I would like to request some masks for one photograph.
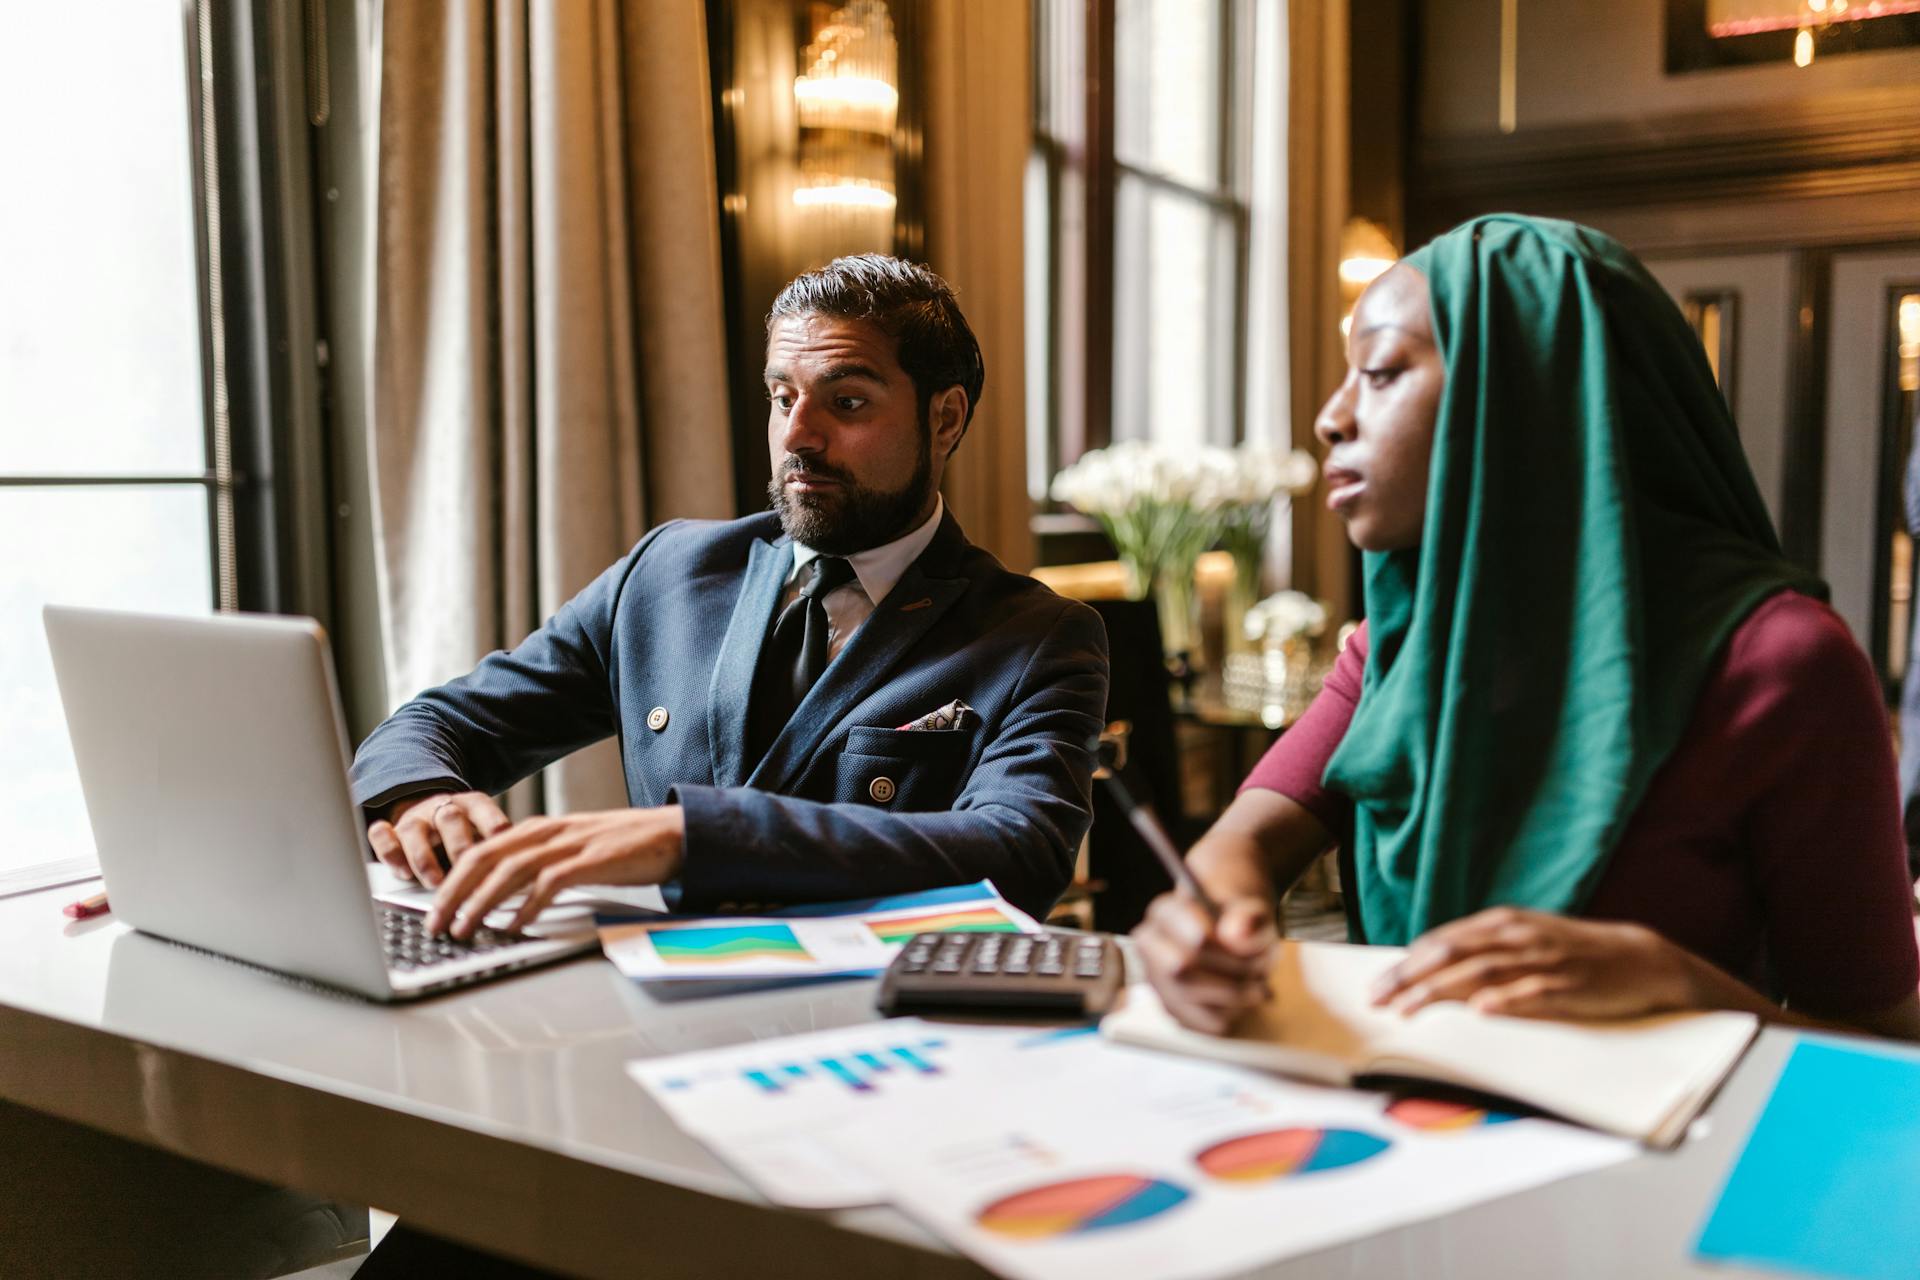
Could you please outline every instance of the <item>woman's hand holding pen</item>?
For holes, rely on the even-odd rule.
[[[1186,1027],[1215,1034],[1225,1032],[1242,1013],[1270,998],[1267,977],[1278,940],[1271,903],[1263,896],[1237,896],[1226,899],[1216,922],[1193,897],[1176,890],[1156,898],[1132,936],[1148,977],[1169,1012]]]

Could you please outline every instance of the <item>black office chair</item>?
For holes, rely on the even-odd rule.
[[[1098,600],[1089,602],[1102,616],[1108,633],[1111,673],[1106,721],[1121,763],[1120,776],[1138,801],[1151,806],[1178,846],[1184,849],[1196,835],[1182,809],[1178,752],[1156,606],[1153,601]],[[1094,882],[1093,913],[1095,928],[1125,933],[1139,922],[1152,899],[1172,887],[1170,878],[1104,786],[1096,786],[1093,799],[1094,818],[1089,841],[1089,878]]]

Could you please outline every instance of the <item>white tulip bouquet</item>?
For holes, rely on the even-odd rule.
[[[1164,645],[1169,655],[1193,653],[1198,643],[1193,570],[1199,554],[1218,541],[1252,565],[1253,599],[1257,594],[1260,555],[1276,498],[1311,486],[1315,471],[1312,457],[1302,451],[1274,451],[1245,446],[1233,451],[1212,445],[1188,450],[1150,442],[1128,441],[1088,452],[1054,478],[1050,495],[1095,518],[1113,543],[1125,571],[1130,599],[1154,597],[1159,604]]]

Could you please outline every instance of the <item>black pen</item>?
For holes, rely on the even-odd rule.
[[[1201,907],[1211,920],[1217,923],[1221,914],[1220,908],[1203,889],[1150,806],[1138,802],[1111,763],[1112,749],[1111,740],[1102,735],[1091,744],[1096,761],[1095,777],[1107,783],[1111,794],[1143,841],[1159,860],[1177,885]]]

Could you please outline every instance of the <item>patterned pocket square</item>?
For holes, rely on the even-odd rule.
[[[956,699],[938,709],[899,727],[899,731],[961,731],[970,730],[976,726],[979,720],[977,712],[962,700]]]

